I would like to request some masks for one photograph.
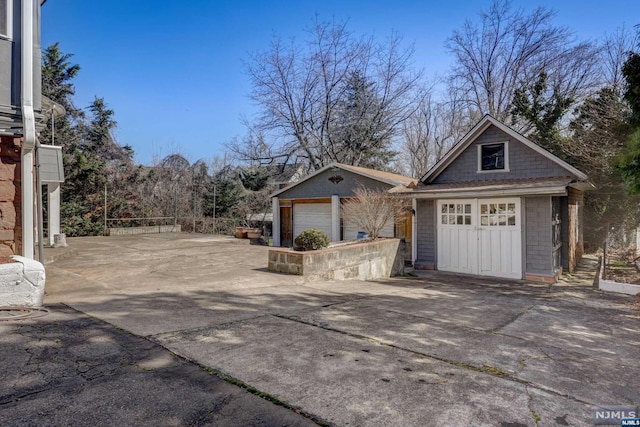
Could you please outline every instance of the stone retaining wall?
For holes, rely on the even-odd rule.
[[[173,232],[180,233],[181,231],[181,225],[176,225],[147,226],[133,227],[120,227],[108,228],[108,232],[107,235],[112,236],[131,235],[144,234],[165,233],[169,233]]]
[[[404,271],[405,242],[399,239],[380,239],[380,240],[350,244],[314,251],[303,252],[282,248],[274,248],[269,250],[269,270],[282,273],[300,275],[310,279],[341,280],[355,279],[364,280],[371,280],[393,276],[402,275]]]

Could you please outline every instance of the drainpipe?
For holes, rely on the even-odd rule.
[[[21,44],[21,112],[23,124],[23,138],[21,154],[22,183],[22,254],[25,258],[34,259],[34,211],[33,207],[34,201],[34,149],[36,142],[33,85],[33,30],[34,0],[22,0]]]

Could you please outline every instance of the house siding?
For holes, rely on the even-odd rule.
[[[328,169],[319,174],[284,191],[278,195],[279,200],[328,197],[335,195],[342,197],[352,197],[356,188],[360,185],[362,185],[369,189],[385,191],[389,190],[392,186],[388,184],[340,169],[336,171]],[[335,184],[328,178],[338,175],[344,179],[336,184]]]
[[[552,225],[552,205],[550,196],[542,196],[538,197],[528,197],[524,199],[525,203],[525,241],[526,275],[549,277],[554,277],[553,264]]]
[[[13,48],[13,42],[5,39],[0,39],[0,106],[6,106],[15,105],[12,98],[12,82],[13,56],[12,52]]]
[[[432,183],[438,183],[461,182],[483,180],[554,177],[565,176],[569,175],[568,171],[554,162],[511,137],[493,125],[484,132],[435,178]],[[508,142],[509,172],[484,172],[478,173],[478,144]]]
[[[22,132],[21,115],[21,53],[21,18],[22,0],[7,0],[13,3],[13,16],[9,18],[13,20],[13,30],[11,39],[0,38],[0,129],[15,129],[16,134]],[[42,78],[41,71],[42,56],[40,42],[40,0],[32,0],[34,4],[33,73],[33,106],[38,120],[36,124],[38,130],[42,126],[40,113],[41,107],[41,82]]]
[[[435,200],[417,200],[416,212],[417,232],[417,258],[414,266],[419,269],[435,269],[436,265],[436,234],[435,211]]]

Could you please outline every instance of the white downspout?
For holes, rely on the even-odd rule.
[[[33,207],[34,199],[34,149],[36,141],[33,84],[34,75],[33,70],[33,34],[34,0],[22,0],[21,40],[21,112],[23,124],[23,137],[21,154],[22,184],[22,254],[25,258],[34,259],[34,211]]]

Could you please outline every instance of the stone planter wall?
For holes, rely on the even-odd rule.
[[[0,264],[0,306],[14,306],[37,307],[42,306],[45,287],[45,272],[44,267],[40,262],[19,256],[14,256],[11,258],[18,262]]]
[[[383,239],[374,241],[350,244],[314,251],[303,252],[282,248],[274,248],[269,250],[269,260],[268,267],[271,271],[290,274],[300,275],[310,279],[341,280],[355,279],[364,280],[371,280],[400,275],[404,273],[404,262],[405,242],[398,239]]]

